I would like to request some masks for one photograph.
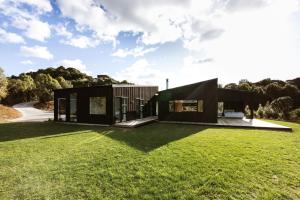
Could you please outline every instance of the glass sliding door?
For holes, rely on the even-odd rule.
[[[77,93],[74,93],[70,94],[70,121],[73,122],[77,122]]]
[[[127,121],[127,116],[128,102],[128,98],[126,97],[122,97],[122,121]]]
[[[66,98],[58,98],[58,120],[61,121],[66,121]]]
[[[218,102],[218,117],[222,117],[224,112],[224,102]]]
[[[121,111],[122,105],[122,99],[120,97],[116,97],[115,99],[114,106],[114,113],[116,122],[121,122],[122,120],[122,109]]]

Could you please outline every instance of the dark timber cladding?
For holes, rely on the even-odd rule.
[[[114,124],[114,123],[153,115],[155,109],[155,103],[152,99],[158,91],[158,87],[154,86],[147,86],[125,85],[113,85],[99,86],[76,88],[72,88],[56,90],[54,92],[54,117],[55,121],[61,121],[85,123],[108,124]]]
[[[60,121],[59,116],[59,104],[58,100],[65,99],[65,119],[61,121],[67,121],[67,122],[71,121],[70,118],[70,94],[77,94],[76,103],[76,118],[77,116],[76,122],[83,123],[92,123],[111,124],[113,121],[113,103],[112,86],[111,85],[107,86],[84,87],[80,88],[72,88],[56,90],[54,92],[54,121]],[[99,115],[94,114],[90,114],[90,97],[106,97],[106,113]]]
[[[118,98],[122,98],[124,102],[127,106],[126,115],[126,121],[138,118],[140,118],[139,108],[141,104],[143,106],[142,116],[144,117],[154,115],[155,106],[155,102],[153,101],[152,100],[156,93],[158,93],[158,87],[156,86],[138,86],[132,85],[126,86],[115,84],[113,87],[114,105],[116,105],[116,101],[118,101]]]
[[[175,88],[162,91],[159,94],[159,120],[164,121],[181,121],[200,122],[217,123],[217,79],[212,79],[210,80],[201,82],[193,84]]]

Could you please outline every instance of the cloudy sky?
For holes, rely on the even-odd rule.
[[[60,65],[75,67],[94,76],[98,74],[107,74],[119,80],[126,80],[140,84],[151,84],[158,85],[164,90],[165,78],[169,78],[171,87],[218,77],[221,83],[237,82],[241,79],[246,79],[254,81],[269,77],[275,79],[290,79],[300,76],[300,0],[170,0],[67,0],[0,0],[0,65],[7,75],[11,75],[47,67],[56,67]]]

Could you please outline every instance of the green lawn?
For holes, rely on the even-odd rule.
[[[48,123],[20,123],[0,124],[0,199],[137,199],[283,199],[300,199],[300,125],[291,123],[279,123],[294,128],[294,133],[271,131],[215,128],[187,125],[153,124],[134,129],[125,129],[70,125],[47,122]]]

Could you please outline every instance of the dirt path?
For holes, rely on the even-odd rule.
[[[33,105],[33,104],[37,102],[29,102],[25,103],[22,103],[14,105],[13,108],[14,108],[20,112],[22,113],[22,117],[15,119],[9,121],[16,122],[39,122],[46,121],[49,119],[53,119],[53,112],[45,111],[34,108]]]

